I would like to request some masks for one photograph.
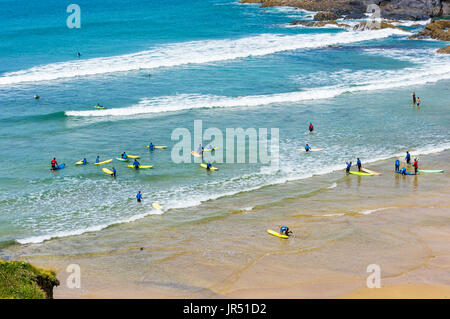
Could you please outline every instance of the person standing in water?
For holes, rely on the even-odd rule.
[[[81,53],[79,52],[77,52],[78,59],[79,58],[81,57]]]
[[[313,127],[312,122],[310,122],[309,127],[309,132],[313,132],[314,129],[314,125]]]
[[[417,107],[420,107],[421,102],[420,97],[417,97]]]
[[[307,144],[306,143],[305,150],[307,152],[309,152],[311,149],[309,145]]]
[[[51,159],[51,169],[53,170],[57,170],[55,169],[59,166],[57,162],[55,156],[52,161]]]
[[[395,165],[395,171],[399,171],[400,169],[400,162],[398,158],[396,158]]]
[[[112,172],[114,172],[110,175],[115,179],[116,177],[116,171],[115,167],[112,167]]]
[[[406,151],[406,155],[405,159],[407,164],[410,164],[411,157],[409,151]]]
[[[136,196],[137,202],[139,202],[139,203],[143,200],[141,191],[139,191]]]
[[[361,168],[362,164],[360,159],[358,157],[357,159],[357,163],[356,164],[358,168],[358,171],[361,171]]]
[[[416,105],[416,96],[414,91],[412,94],[412,97],[413,105]]]
[[[95,162],[98,163],[100,162],[99,157],[98,155]]]
[[[415,172],[416,175],[418,171],[418,159],[416,158],[415,157],[413,165]]]
[[[351,165],[352,167],[352,162],[350,161],[351,162],[346,162],[347,166],[346,169],[346,173],[349,173],[350,171]]]
[[[292,233],[287,226],[281,226],[280,229],[280,234],[288,236],[290,236]]]

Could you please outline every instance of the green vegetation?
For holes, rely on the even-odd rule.
[[[0,299],[49,299],[53,298],[53,288],[59,285],[59,282],[55,275],[54,271],[39,269],[26,262],[16,261],[9,261],[9,262],[0,260]]]

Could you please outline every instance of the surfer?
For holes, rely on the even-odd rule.
[[[212,165],[209,161],[206,165],[206,169],[208,170],[211,170],[212,166]]]
[[[153,146],[152,142],[150,142],[149,147],[150,150],[154,150],[154,144]]]
[[[415,169],[415,174],[417,174],[418,170],[418,160],[419,159],[415,158],[413,163],[414,171]]]
[[[395,171],[399,171],[400,169],[400,162],[398,158],[396,158],[395,165]]]
[[[288,236],[290,236],[291,233],[292,235],[292,230],[291,232],[287,226],[281,226],[280,230],[280,234]]]
[[[100,162],[99,157],[98,155],[95,162],[98,163]]]
[[[77,52],[78,59],[79,58],[81,57],[81,53],[79,52]]]
[[[58,164],[55,157],[51,160],[51,168],[52,170],[56,170],[59,165]]]
[[[86,158],[83,158],[82,162],[83,166],[85,164],[87,164],[87,162]]]
[[[313,132],[314,128],[314,127],[310,121],[309,127],[309,131],[312,132]]]
[[[414,91],[412,94],[412,97],[413,105],[416,105],[416,96]]]
[[[407,164],[410,164],[411,157],[409,151],[406,151],[406,155],[405,159]]]
[[[357,159],[357,163],[356,164],[358,168],[358,171],[361,171],[361,168],[362,164],[360,159],[358,157]]]
[[[110,175],[114,178],[116,178],[116,171],[115,167],[112,167],[112,172],[114,172]]]
[[[421,103],[420,97],[417,97],[417,107],[420,107],[420,103]]]
[[[123,160],[124,159],[127,159],[128,158],[126,152],[123,152],[121,156]]]
[[[351,165],[352,167],[352,162],[350,161],[351,162],[346,162],[347,166],[346,169],[346,173],[349,173],[350,171]]]
[[[197,152],[199,155],[203,155],[203,151],[204,149],[200,143],[199,146],[197,150]]]
[[[311,150],[311,149],[309,145],[307,144],[306,143],[305,150],[307,152]]]
[[[137,202],[141,202],[142,200],[142,195],[141,191],[139,191],[136,196]]]
[[[34,99],[38,100],[39,98],[40,100],[40,96],[36,94],[35,96],[34,94]]]
[[[133,165],[135,169],[139,169],[140,164],[137,160],[136,158],[133,163]]]
[[[403,169],[402,167],[401,173],[402,175],[406,175],[406,171],[407,171],[405,167]]]

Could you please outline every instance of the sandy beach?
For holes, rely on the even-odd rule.
[[[422,174],[418,176],[401,176],[392,172],[392,159],[371,164],[368,168],[381,172],[382,176],[365,177],[347,176],[342,171],[246,193],[232,199],[224,198],[206,202],[195,210],[210,216],[200,222],[186,220],[171,230],[159,233],[154,231],[155,225],[164,216],[153,216],[134,222],[83,235],[47,241],[43,243],[9,247],[3,251],[12,259],[19,258],[40,266],[55,269],[62,285],[54,290],[55,298],[450,298],[450,250],[449,181],[448,177],[450,152],[445,152],[420,156],[422,168],[441,168],[447,172],[440,174]],[[81,266],[82,282],[80,289],[69,289],[65,283],[68,273],[64,270],[72,262]],[[367,265],[378,264],[381,270],[381,288],[366,288]],[[295,235],[287,241],[266,234],[266,228],[276,229],[283,224],[288,225]],[[319,190],[296,193],[301,184],[324,185]],[[267,197],[274,193],[285,194],[282,199]],[[235,209],[246,202],[252,209]],[[214,214],[219,208],[228,212],[219,216]],[[187,212],[183,211],[171,213],[178,218]],[[258,203],[264,197],[265,204]]]

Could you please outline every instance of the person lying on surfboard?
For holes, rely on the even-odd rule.
[[[351,165],[352,167],[352,163],[351,160],[348,164],[348,162],[346,162],[347,166],[346,169],[346,173],[349,173],[350,171]]]
[[[362,164],[360,159],[358,157],[357,159],[357,163],[356,164],[358,168],[358,171],[361,171],[361,168]]]
[[[311,147],[307,144],[306,143],[305,150],[306,152],[310,151]]]
[[[281,226],[280,230],[280,234],[287,235],[285,236],[290,236],[291,233],[292,235],[292,230],[291,232],[287,226]]]
[[[136,158],[133,163],[133,166],[136,168],[134,169],[139,169],[140,164],[137,160]]]

